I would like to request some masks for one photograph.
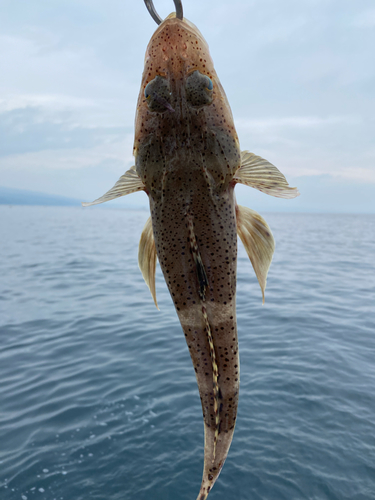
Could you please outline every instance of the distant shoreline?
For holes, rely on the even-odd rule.
[[[69,197],[13,188],[0,187],[0,206],[39,206],[82,207],[81,200]],[[276,213],[280,214],[284,213],[303,214],[362,215],[375,215],[371,209],[367,211],[363,210],[362,207],[357,210],[340,211],[333,210],[323,206],[319,210],[318,206],[312,207],[310,203],[306,206],[293,207],[285,205],[285,207],[277,206],[272,198],[267,199],[267,203],[260,203],[259,195],[263,195],[254,191],[252,198],[248,203],[253,209],[262,213]],[[135,205],[124,203],[118,203],[118,199],[107,203],[92,207],[90,209],[112,209],[143,210],[148,211],[148,206],[144,204]],[[237,197],[239,205],[242,200]]]
[[[81,206],[80,201],[76,199],[67,197],[19,189],[0,187],[0,205],[26,205],[49,206]]]

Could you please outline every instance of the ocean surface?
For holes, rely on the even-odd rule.
[[[194,372],[182,331],[159,268],[155,279],[160,312],[156,309],[137,265],[138,240],[149,213],[116,209],[0,206],[0,500],[196,500],[203,470],[203,420]],[[375,215],[263,214],[276,238],[276,250],[269,274],[264,307],[254,273],[241,243],[239,247],[237,302],[241,371],[240,403],[234,439],[225,466],[208,499],[213,500],[375,500]]]

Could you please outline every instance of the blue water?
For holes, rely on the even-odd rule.
[[[51,500],[146,500],[195,500],[199,489],[203,465],[203,423],[195,376],[182,332],[159,268],[156,284],[160,313],[155,307],[137,265],[138,240],[148,213],[111,209],[0,206],[0,500],[26,499]],[[208,499],[215,500],[344,500],[375,500],[375,215],[343,215],[263,214],[273,231],[277,248],[269,274],[264,307],[261,303],[261,293],[244,249],[240,245],[237,298],[241,370],[240,404],[234,439],[226,464]]]

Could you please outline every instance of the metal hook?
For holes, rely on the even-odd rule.
[[[153,4],[153,0],[144,0],[147,9],[152,17],[158,25],[161,24],[163,20],[160,17],[157,13]],[[183,9],[182,5],[181,0],[173,0],[175,5],[176,11],[176,16],[178,19],[183,20]]]

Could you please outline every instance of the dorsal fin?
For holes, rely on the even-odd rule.
[[[138,259],[139,267],[142,273],[142,275],[146,283],[149,288],[157,309],[159,309],[156,298],[155,278],[157,255],[154,238],[151,217],[149,217],[145,225],[141,235],[139,246]]]
[[[299,196],[298,188],[290,187],[284,175],[272,164],[266,160],[248,151],[241,151],[241,166],[235,174],[234,179],[235,182],[244,184],[259,190],[267,194],[277,197],[290,199]]]
[[[106,202],[125,195],[145,189],[145,187],[142,181],[135,170],[135,166],[133,166],[122,175],[113,187],[102,196],[92,202],[82,202],[82,206],[86,207]]]

